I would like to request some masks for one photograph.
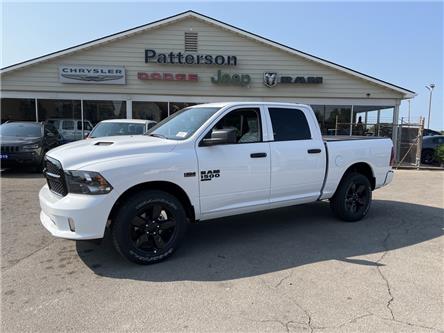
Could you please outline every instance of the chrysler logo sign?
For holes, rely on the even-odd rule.
[[[59,65],[59,81],[63,83],[93,84],[126,84],[126,75],[124,67],[110,66],[74,65]]]

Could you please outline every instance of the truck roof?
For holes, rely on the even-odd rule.
[[[299,106],[303,107],[308,105],[307,104],[297,103],[286,103],[282,102],[266,101],[241,101],[237,102],[215,102],[213,103],[199,104],[192,107],[218,107],[220,108],[230,106],[238,106],[255,104],[258,105],[269,105],[290,106]]]
[[[113,123],[137,123],[144,124],[148,122],[148,123],[152,122],[156,122],[152,120],[136,119],[109,119],[107,120],[103,120],[100,122]]]

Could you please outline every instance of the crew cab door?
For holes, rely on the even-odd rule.
[[[270,131],[274,140],[270,141],[271,161],[271,184],[270,199],[271,203],[280,202],[292,202],[297,203],[310,202],[318,199],[325,175],[326,163],[326,153],[322,138],[313,113],[309,109],[287,106],[268,106],[268,111]]]
[[[199,168],[200,200],[202,216],[210,217],[251,211],[251,207],[269,202],[270,178],[270,159],[269,142],[264,142],[263,117],[264,112],[258,107],[247,107],[243,106],[229,110],[223,114],[211,128],[198,140],[196,148]],[[235,128],[236,132],[236,144],[221,144],[209,146],[201,146],[201,139],[211,137],[212,130]]]

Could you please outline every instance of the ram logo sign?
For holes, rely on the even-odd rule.
[[[268,87],[272,87],[276,86],[278,82],[277,77],[277,73],[275,72],[265,72],[264,75],[264,84]]]
[[[323,77],[315,76],[304,76],[284,75],[280,75],[276,72],[265,72],[263,78],[264,85],[270,88],[275,86],[279,84],[279,85],[286,84],[323,84]]]
[[[74,65],[59,65],[59,81],[62,83],[93,84],[126,84],[126,73],[124,67],[110,66]]]

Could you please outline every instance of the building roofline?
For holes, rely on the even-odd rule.
[[[0,69],[0,74],[2,74],[58,57],[99,45],[103,43],[114,41],[150,29],[164,25],[189,17],[194,17],[241,35],[272,46],[307,59],[349,74],[399,92],[403,94],[405,98],[412,98],[417,95],[415,92],[363,73],[296,49],[253,33],[218,20],[192,10],[189,10],[184,12],[129,29],[67,48],[34,58],[5,67]]]

